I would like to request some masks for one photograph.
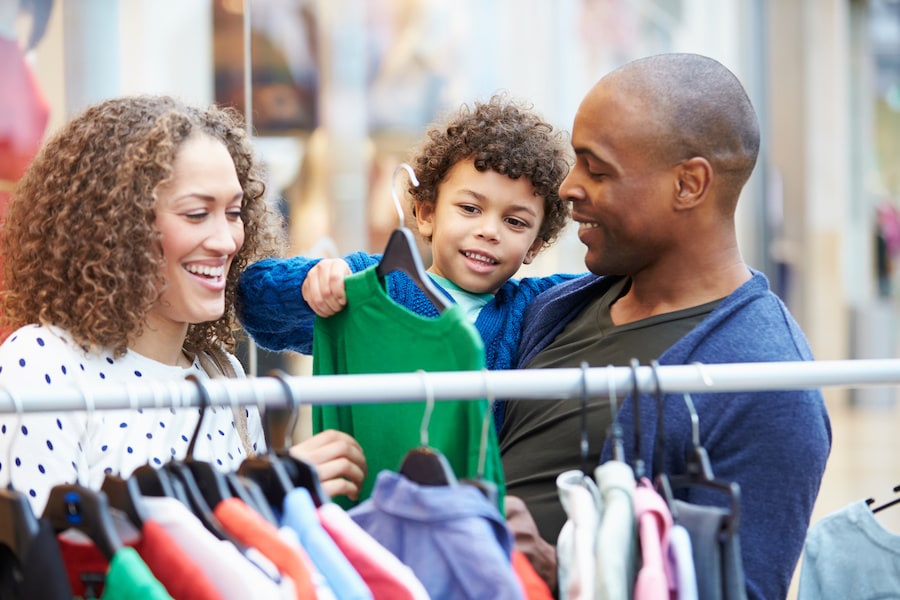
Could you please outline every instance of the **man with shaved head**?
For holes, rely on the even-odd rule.
[[[735,206],[757,160],[761,137],[755,112],[738,78],[717,61],[696,54],[665,54],[635,60],[604,76],[586,95],[576,113],[571,136],[576,162],[560,188],[560,196],[570,201],[590,274],[543,293],[529,308],[519,351],[518,368],[572,368],[582,364],[628,366],[634,357],[645,366],[655,359],[662,365],[813,360],[806,338],[785,305],[770,289],[766,277],[743,262],[735,232]],[[830,425],[820,390],[794,390],[774,392],[694,393],[701,443],[708,453],[715,478],[740,484],[739,543],[748,598],[785,598],[801,550],[831,445]],[[556,485],[558,474],[580,468],[581,405],[578,399],[541,401],[509,400],[499,436],[508,492],[507,515],[519,546],[549,583],[556,585],[557,566],[555,544],[566,518]],[[640,405],[640,449],[646,475],[684,473],[692,443],[691,415],[681,394],[663,394],[663,440],[657,439],[657,398],[645,394]],[[611,459],[609,398],[592,398],[587,404],[590,469]],[[619,389],[621,426],[627,462],[636,465],[633,399]],[[677,490],[675,496],[692,504],[730,507],[727,493],[696,486]]]

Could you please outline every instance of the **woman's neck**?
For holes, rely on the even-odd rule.
[[[192,363],[183,350],[183,345],[187,334],[188,324],[161,323],[148,320],[144,325],[141,335],[129,342],[128,348],[146,357],[167,365],[187,367]]]

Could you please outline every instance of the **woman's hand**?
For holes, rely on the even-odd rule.
[[[347,262],[339,258],[327,258],[321,260],[309,270],[301,289],[303,298],[314,312],[321,317],[329,317],[342,310],[346,305],[346,299],[344,281],[352,272]]]
[[[344,495],[354,501],[358,499],[360,488],[367,473],[367,464],[362,449],[356,440],[348,434],[335,430],[325,430],[291,447],[289,451],[291,455],[304,460],[315,467],[322,487],[329,497]]]

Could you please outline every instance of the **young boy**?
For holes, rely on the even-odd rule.
[[[431,126],[412,161],[420,185],[408,185],[419,235],[431,245],[432,263],[428,271],[433,281],[467,312],[484,339],[487,369],[510,369],[516,356],[522,313],[533,297],[551,286],[576,276],[556,275],[540,278],[511,279],[523,264],[530,264],[539,252],[552,243],[568,221],[568,206],[558,195],[558,188],[569,169],[569,151],[564,135],[528,107],[497,94],[488,101],[464,105],[444,122]],[[382,256],[356,252],[341,259],[315,259],[303,257],[265,259],[249,266],[243,273],[238,287],[239,320],[260,347],[311,354],[314,316],[331,317],[345,306],[343,278],[377,264]],[[407,275],[397,272],[388,275],[390,297],[421,316],[434,317],[439,312]]]
[[[542,278],[511,279],[523,264],[527,264],[560,233],[568,218],[567,204],[558,196],[558,188],[568,171],[568,147],[562,134],[529,108],[496,94],[489,101],[466,105],[430,129],[411,161],[420,184],[408,186],[419,235],[431,245],[432,263],[427,273],[443,293],[460,305],[481,336],[485,351],[484,365],[490,369],[508,369],[515,363],[523,313],[530,301],[543,290],[576,276],[558,275]],[[315,316],[330,317],[346,307],[344,278],[378,264],[382,256],[357,252],[340,259],[265,259],[245,269],[238,288],[239,316],[246,330],[261,347],[278,351],[287,349],[312,355]],[[386,290],[393,301],[424,317],[436,317],[441,313],[406,273],[388,272]],[[369,456],[384,436],[383,430],[369,431],[387,418],[381,412],[376,420],[362,406],[355,412],[368,417],[356,419],[366,430],[355,435],[379,437],[368,446],[360,440],[371,466],[393,463],[384,452]],[[325,427],[353,429],[344,413],[332,418],[333,407],[325,407],[328,417],[314,410],[314,429]],[[493,430],[488,445],[501,494],[504,484]],[[360,499],[371,489],[374,469],[370,469]],[[495,428],[502,418],[503,404],[495,404]],[[394,431],[404,425],[391,420]]]

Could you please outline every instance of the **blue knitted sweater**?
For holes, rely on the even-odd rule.
[[[311,354],[315,314],[301,296],[301,286],[308,272],[320,259],[295,257],[286,259],[264,259],[247,267],[241,277],[237,291],[238,317],[246,330],[260,347],[275,351],[290,350],[304,354]],[[549,277],[509,280],[481,310],[475,325],[483,340],[486,351],[486,365],[488,369],[507,369],[512,367],[516,360],[523,314],[530,301],[541,292],[559,283],[573,279],[579,275],[554,275]],[[438,311],[426,296],[404,272],[392,272],[386,276],[388,295],[399,304],[422,316],[437,317]],[[357,252],[344,257],[353,272],[359,272],[378,263],[381,256]]]
[[[805,537],[831,446],[831,427],[820,390],[816,389],[758,392],[712,392],[691,394],[699,419],[701,442],[708,452],[715,478],[739,483],[741,491],[739,531],[748,597],[763,599],[785,598]],[[813,360],[806,338],[783,302],[770,289],[765,275],[752,270],[752,278],[726,298],[698,325],[659,357],[660,365],[800,361]],[[547,345],[586,304],[606,291],[612,279],[589,275],[550,289],[534,301],[526,312],[517,367],[522,368]],[[643,462],[647,472],[685,473],[687,452],[692,448],[690,416],[681,393],[663,396],[664,432],[663,465],[654,465],[657,422],[657,400],[651,395],[641,397],[639,426]],[[683,501],[728,507],[725,493],[695,486],[676,493]],[[633,461],[635,444],[634,403],[630,397],[622,404],[619,414],[629,461]],[[504,450],[504,465],[509,460],[529,461],[512,450]],[[561,465],[560,471],[577,467],[578,456],[572,457],[575,467]],[[602,460],[612,458],[608,442]]]

